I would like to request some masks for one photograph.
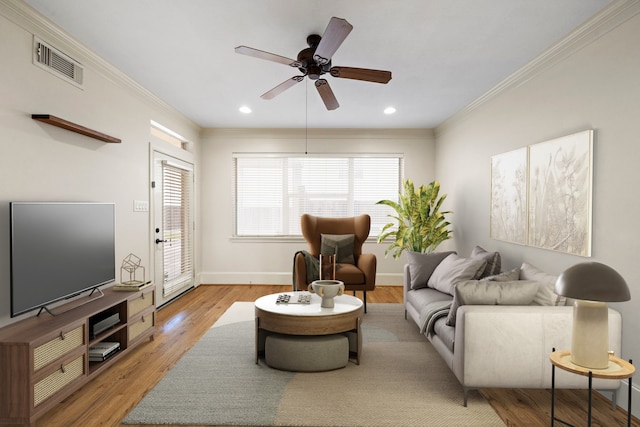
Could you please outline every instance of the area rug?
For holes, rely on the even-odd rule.
[[[402,304],[369,304],[362,326],[363,348],[360,366],[350,362],[345,368],[322,373],[293,373],[271,369],[262,361],[255,363],[254,342],[254,303],[234,303],[215,324],[177,363],[124,420],[124,424],[226,425],[245,426],[395,426],[505,426],[489,405],[476,391],[470,393],[467,407],[463,407],[462,387],[413,322],[404,319],[404,310]]]

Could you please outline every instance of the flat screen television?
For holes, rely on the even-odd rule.
[[[10,288],[12,317],[40,308],[57,301],[70,298],[109,283],[115,281],[115,204],[110,203],[10,202],[10,263],[11,273]]]

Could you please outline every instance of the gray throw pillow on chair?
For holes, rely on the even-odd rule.
[[[336,254],[336,263],[355,264],[355,260],[353,252],[355,235],[351,234],[334,235],[330,234],[321,234],[321,254],[326,255],[331,255]]]

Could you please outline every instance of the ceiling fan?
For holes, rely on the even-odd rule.
[[[307,37],[307,43],[309,47],[299,52],[296,60],[245,46],[239,46],[235,48],[235,52],[241,54],[272,61],[297,68],[301,71],[302,75],[295,76],[285,81],[262,95],[262,99],[271,99],[303,80],[305,76],[314,81],[319,94],[328,110],[334,110],[338,108],[339,104],[327,80],[320,77],[328,72],[332,77],[351,79],[386,84],[391,78],[391,71],[386,71],[360,68],[337,66],[332,67],[331,58],[354,27],[344,19],[332,17],[322,36],[313,33]]]

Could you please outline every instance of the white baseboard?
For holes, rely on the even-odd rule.
[[[273,284],[292,285],[292,273],[276,272],[201,272],[199,283],[204,284]],[[403,279],[402,274],[390,274],[382,273],[376,275],[376,285],[401,285]]]

